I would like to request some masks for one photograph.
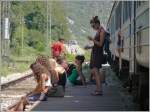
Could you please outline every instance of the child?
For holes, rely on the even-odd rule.
[[[52,74],[56,74],[57,78],[57,83],[58,85],[62,85],[65,91],[66,79],[66,74],[65,70],[62,66],[57,63],[55,59],[49,59],[50,66],[51,70],[50,70]],[[55,82],[55,84],[56,84],[56,83]]]
[[[82,55],[77,55],[75,58],[75,68],[72,70],[71,75],[70,73],[67,79],[69,80],[67,80],[69,84],[74,85],[85,85],[86,83],[85,78],[82,72],[82,65],[84,61],[85,57]],[[77,80],[79,76],[80,80]]]
[[[73,64],[68,64],[68,63],[64,58],[60,57],[57,58],[57,63],[61,65],[66,71],[67,75],[68,78],[70,74],[71,75],[73,69],[75,69],[77,67]]]
[[[13,111],[24,111],[26,105],[30,103],[32,101],[36,101],[40,100],[42,101],[46,100],[46,95],[48,91],[52,86],[50,76],[49,78],[49,73],[41,64],[37,63],[32,63],[30,67],[32,70],[37,83],[37,85],[35,89],[24,97],[22,98],[21,99],[15,106],[15,107],[10,110]]]
[[[65,90],[66,78],[65,69],[58,64],[57,64],[56,60],[51,58],[52,59],[47,59],[49,58],[43,55],[40,55],[36,60],[36,62],[41,64],[42,65],[49,71],[51,79],[51,81],[53,85],[54,86],[58,85],[62,85]]]

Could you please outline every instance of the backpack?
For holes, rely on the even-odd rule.
[[[105,35],[104,44],[104,50],[107,54],[110,50],[109,51],[110,38],[110,33],[109,33],[105,31]]]
[[[103,48],[105,52],[103,55],[102,64],[106,64],[108,62],[110,55],[109,57],[110,53],[109,47],[110,41],[110,33],[109,33],[105,31],[105,35],[104,40]]]
[[[63,86],[59,85],[48,89],[48,91],[46,95],[48,96],[46,97],[64,97],[65,93],[64,88],[63,90]]]

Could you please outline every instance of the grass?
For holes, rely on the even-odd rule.
[[[39,52],[34,49],[27,47],[26,46],[23,50],[22,54],[18,55],[16,54],[12,54],[8,57],[13,61],[11,62],[3,62],[0,70],[0,74],[3,76],[6,76],[10,74],[21,72],[23,72],[29,69],[30,64],[34,62],[37,56],[40,54],[49,55],[45,52]],[[67,54],[66,59],[67,57],[68,62],[74,62],[75,58],[75,55],[71,54]],[[86,60],[84,61],[88,61],[90,58],[90,53],[89,51],[85,51],[85,56]],[[85,74],[87,74],[86,72]]]
[[[15,54],[11,54],[9,57],[9,58],[11,61],[12,62],[8,61],[4,60],[6,61],[2,61],[4,62],[0,65],[2,65],[0,70],[0,74],[3,76],[6,76],[14,73],[23,72],[29,69],[30,64],[34,62],[36,58],[39,54],[47,54],[44,52],[39,52],[32,48],[27,47],[26,46],[23,50],[22,54],[19,55]]]
[[[2,66],[0,71],[2,76],[6,76],[10,74],[21,72],[23,72],[29,69],[29,66],[28,68],[29,64],[25,63],[14,63],[14,65],[10,64],[9,66],[6,64],[5,64]]]

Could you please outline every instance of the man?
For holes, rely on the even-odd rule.
[[[65,52],[64,40],[65,41],[63,38],[59,38],[59,40],[58,41],[53,43],[51,47],[52,51],[52,56],[55,60],[56,59],[61,56],[65,57],[66,53]]]

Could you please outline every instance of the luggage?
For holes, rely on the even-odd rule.
[[[47,93],[47,97],[64,97],[65,93],[63,86],[59,85],[57,86],[56,86],[52,88],[49,89]]]

